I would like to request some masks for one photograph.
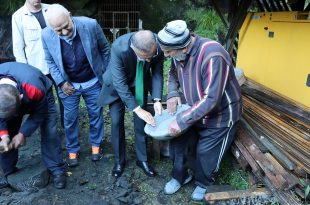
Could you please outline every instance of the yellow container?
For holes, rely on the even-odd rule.
[[[246,77],[263,85],[277,93],[310,109],[310,88],[306,85],[308,74],[310,74],[310,20],[308,20],[309,13],[289,12],[264,12],[262,13],[249,13],[246,18],[239,33],[239,40],[237,60],[237,67],[242,68]]]

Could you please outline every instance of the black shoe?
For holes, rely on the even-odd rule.
[[[124,170],[124,165],[119,164],[115,164],[112,170],[112,176],[117,178],[121,176]]]
[[[0,189],[5,188],[9,186],[9,183],[8,183],[6,178],[1,176],[0,179]]]
[[[68,167],[73,167],[78,166],[78,153],[76,153],[75,156],[70,156],[70,153],[67,158],[67,163]]]
[[[102,153],[97,153],[99,154],[92,154],[91,157],[92,161],[98,161],[103,157]]]
[[[92,146],[92,153],[91,157],[92,161],[98,161],[103,157],[102,150],[100,147]]]
[[[140,167],[147,176],[154,177],[156,174],[153,168],[149,165],[147,161],[137,161],[136,163],[138,167]]]
[[[66,178],[64,174],[61,174],[53,176],[53,184],[55,188],[60,189],[64,189],[66,185]]]

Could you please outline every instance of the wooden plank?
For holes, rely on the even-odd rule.
[[[258,188],[254,189],[242,190],[229,191],[221,192],[207,193],[205,196],[205,200],[210,203],[211,202],[221,201],[225,200],[241,198],[254,197],[262,196],[266,196],[271,195],[270,191],[264,188]]]
[[[285,133],[276,127],[276,125],[272,125],[272,123],[267,123],[262,119],[256,118],[260,116],[253,115],[253,113],[246,110],[245,109],[244,114],[245,119],[253,125],[253,129],[255,127],[259,129],[263,133],[265,133],[267,137],[268,136],[270,140],[274,140],[281,141],[281,143],[277,143],[282,146],[280,147],[286,146],[288,146],[287,147],[286,151],[292,153],[297,156],[298,154],[298,158],[302,158],[304,162],[310,162],[309,158],[310,148],[310,144],[309,147],[305,147],[304,145],[309,143],[296,142],[296,139],[286,133]],[[258,123],[261,126],[257,126]]]
[[[265,137],[264,136],[260,136],[260,140],[264,145],[264,146],[268,148],[271,153],[287,168],[290,170],[294,170],[296,168],[296,164],[295,164],[291,161],[275,146]]]
[[[299,145],[298,146],[293,142],[289,141],[291,140],[289,136],[284,136],[283,133],[279,133],[268,125],[263,123],[265,122],[264,121],[256,119],[256,117],[246,111],[244,113],[244,117],[257,133],[265,135],[269,138],[273,144],[279,148],[281,152],[282,152],[292,161],[297,165],[309,173],[310,173],[310,162],[309,157],[305,156],[303,153],[307,152],[304,150],[302,154],[299,149],[301,149]]]
[[[260,140],[260,141],[268,150],[270,152],[288,169],[290,170],[294,170],[296,168],[296,164],[295,164],[290,160],[274,145],[264,136],[260,135],[260,137],[258,134],[244,118],[242,118],[241,121],[242,124],[251,135]]]
[[[310,108],[306,107],[302,105],[292,101],[272,91],[266,87],[253,81],[254,80],[247,79],[246,83],[242,86],[242,92],[247,94],[262,102],[272,108],[276,110],[282,111],[284,113],[290,113],[288,114],[295,117],[298,119],[308,125],[310,125]]]
[[[249,164],[252,169],[253,174],[254,173],[259,172],[261,171],[255,160],[253,158],[248,151],[243,145],[239,138],[240,137],[237,137],[234,142],[238,148]]]
[[[238,138],[239,137],[245,147],[256,161],[256,162],[263,171],[265,174],[272,182],[276,188],[281,189],[285,188],[287,185],[287,183],[283,176],[277,173],[275,169],[269,162],[264,155],[253,142],[250,138],[246,136],[246,134],[244,130],[240,130]]]
[[[288,184],[288,185],[285,189],[286,191],[289,190],[294,187],[298,184],[298,178],[287,172],[279,163],[270,153],[266,153],[265,155],[266,157],[279,173],[284,177]]]
[[[247,170],[249,167],[250,166],[248,162],[242,154],[241,152],[235,144],[233,144],[231,148],[232,154],[234,155],[240,166],[243,170]]]

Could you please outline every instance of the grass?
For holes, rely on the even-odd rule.
[[[229,185],[233,187],[234,189],[241,190],[247,189],[249,188],[248,177],[248,173],[242,170],[232,168],[233,166],[233,160],[231,156],[226,156],[222,161],[218,174],[218,176],[216,182],[217,184],[222,185]]]

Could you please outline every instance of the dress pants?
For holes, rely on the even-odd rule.
[[[115,156],[115,162],[124,166],[126,158],[126,144],[125,137],[124,122],[125,106],[122,101],[119,99],[109,105],[111,120],[111,129],[112,143]],[[147,161],[146,137],[144,130],[145,122],[141,119],[135,114],[133,114],[134,121],[135,139],[135,148],[137,159],[140,161]]]

